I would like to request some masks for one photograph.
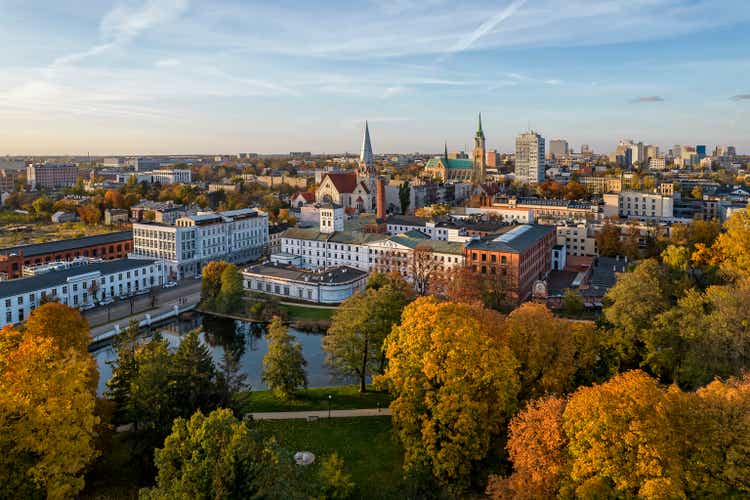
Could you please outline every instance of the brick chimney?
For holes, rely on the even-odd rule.
[[[376,187],[376,201],[377,205],[376,212],[376,218],[380,220],[384,219],[386,215],[386,206],[385,185],[383,177],[378,177]]]

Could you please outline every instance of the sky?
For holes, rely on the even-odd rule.
[[[548,139],[565,138],[576,150],[583,142],[604,153],[613,150],[619,139],[627,138],[668,148],[675,144],[732,144],[750,154],[750,2],[746,0],[284,0],[264,1],[216,0],[0,0],[0,154],[200,154],[307,151],[318,153],[358,152],[365,119],[369,120],[374,153],[442,151],[445,140],[450,150],[470,148],[480,110],[488,148],[512,152],[516,135],[530,127]]]

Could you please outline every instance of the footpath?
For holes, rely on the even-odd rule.
[[[315,420],[325,418],[329,418],[329,410],[312,410],[310,411],[270,412],[258,412],[250,414],[254,420],[283,420],[298,419]],[[363,417],[391,416],[390,408],[370,408],[368,409],[330,410],[330,418]]]

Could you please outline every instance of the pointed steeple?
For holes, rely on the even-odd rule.
[[[482,126],[481,111],[478,116],[478,127],[476,135],[479,136],[483,137],[484,136],[482,128]]]
[[[365,164],[369,168],[374,168],[374,159],[369,132],[369,126],[366,120],[364,134],[360,157],[360,162]]]
[[[448,160],[448,156],[447,141],[445,141],[444,159],[447,161]]]

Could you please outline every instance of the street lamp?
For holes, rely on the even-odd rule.
[[[328,396],[328,417],[330,420],[331,416],[331,410],[332,396],[330,393]]]

